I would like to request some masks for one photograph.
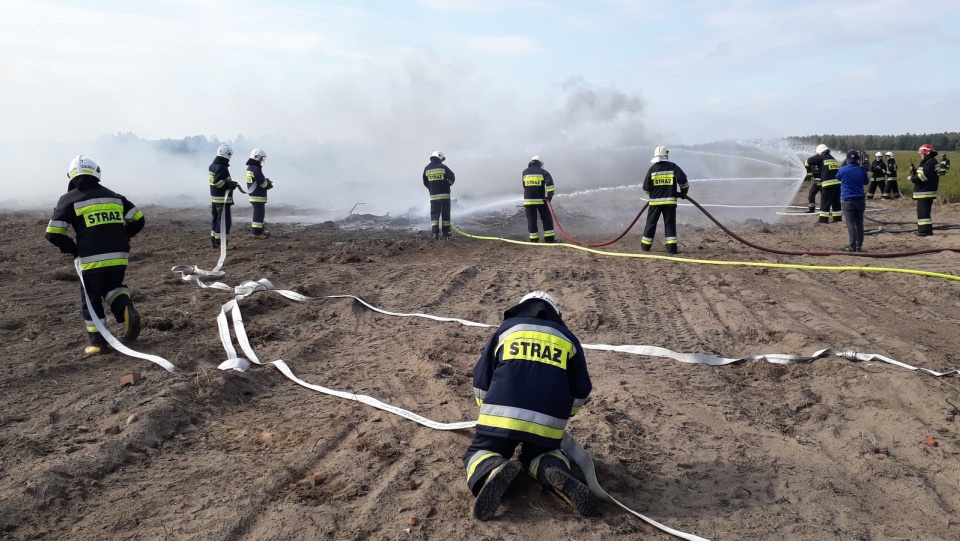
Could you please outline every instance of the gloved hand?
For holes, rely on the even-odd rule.
[[[273,186],[273,185],[272,181],[268,178],[266,178],[265,181],[266,181],[266,185],[265,189],[268,190],[272,188]]]
[[[687,199],[687,192],[683,191],[681,191],[678,195],[679,198],[683,199]]]
[[[553,194],[550,194],[549,196],[548,194],[545,200],[548,202],[551,202],[553,197]]]
[[[229,181],[226,186],[227,190],[234,190],[238,188],[239,188],[239,184],[235,181]]]

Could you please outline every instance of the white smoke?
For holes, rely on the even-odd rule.
[[[520,100],[506,85],[492,84],[458,65],[432,57],[413,57],[401,69],[384,73],[376,83],[346,78],[317,90],[312,107],[299,110],[301,123],[329,123],[322,132],[339,134],[322,140],[278,134],[247,134],[231,137],[180,135],[168,140],[146,140],[133,133],[104,135],[95,141],[44,143],[21,141],[0,143],[0,155],[7,174],[28,189],[9,193],[0,208],[51,208],[67,187],[66,167],[76,154],[86,154],[101,164],[103,183],[141,206],[152,204],[179,207],[207,205],[208,197],[207,169],[219,144],[226,141],[235,148],[230,170],[234,180],[243,183],[246,158],[254,147],[267,151],[264,173],[276,186],[270,194],[270,207],[299,215],[298,220],[317,221],[342,218],[352,212],[421,218],[428,214],[428,197],[420,176],[433,150],[443,151],[457,178],[453,193],[460,214],[496,208],[514,209],[522,198],[521,173],[532,155],[540,155],[556,181],[558,196],[569,205],[577,205],[576,197],[563,195],[605,187],[638,185],[646,172],[654,146],[668,142],[645,130],[645,108],[641,96],[610,88],[598,88],[577,77],[544,89],[535,101]],[[766,143],[751,142],[718,150],[675,147],[671,155],[693,179],[724,178],[800,178],[799,162],[784,159],[782,149]],[[725,202],[783,202],[786,197],[744,185],[740,194],[736,182],[723,192]],[[583,198],[582,211],[610,208],[601,202]],[[642,206],[642,192],[636,188],[627,205]],[[310,131],[290,122],[292,134]],[[278,105],[277,115],[294,114]],[[272,211],[268,220],[279,221],[282,217]],[[246,203],[245,195],[235,194],[239,204]]]

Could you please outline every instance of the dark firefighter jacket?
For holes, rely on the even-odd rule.
[[[267,203],[268,197],[267,191],[272,188],[272,182],[263,176],[262,167],[259,161],[250,159],[246,163],[247,167],[246,174],[246,180],[248,196],[251,203]]]
[[[211,202],[215,204],[233,204],[232,191],[238,187],[238,184],[232,180],[229,171],[229,159],[221,156],[217,156],[208,168],[209,172],[208,176],[210,188]]]
[[[79,175],[70,180],[68,192],[60,198],[46,229],[45,238],[66,253],[80,258],[81,270],[86,271],[127,265],[130,246],[129,239],[136,235],[144,226],[144,219],[140,210],[124,197],[102,186],[97,178],[90,175]],[[66,233],[71,226],[76,231],[76,241]]]
[[[941,179],[949,172],[950,166],[950,161],[945,155],[939,162],[938,172]]]
[[[936,198],[939,184],[938,164],[936,158],[938,153],[935,151],[924,157],[911,180],[914,184],[914,188],[913,199]]]
[[[806,159],[804,165],[808,177],[811,179],[818,185],[820,185],[820,169],[822,162],[818,153]]]
[[[524,205],[540,205],[544,204],[545,200],[551,200],[555,192],[555,187],[551,174],[542,167],[539,162],[530,162],[522,174],[522,182],[524,189]]]
[[[653,206],[662,205],[677,205],[677,195],[685,195],[689,188],[687,177],[681,168],[669,160],[663,160],[652,164],[643,181],[642,189],[649,194],[649,205]]]
[[[566,327],[561,319],[545,301],[533,299],[508,309],[504,315],[504,321],[488,342],[474,370],[473,385],[480,413],[476,429],[478,434],[511,439],[551,448],[558,448],[568,419],[579,411],[592,390],[582,346],[577,339]]]
[[[896,161],[893,157],[888,157],[886,166],[887,170],[887,176],[892,179],[896,178],[898,174],[898,167]]]
[[[871,164],[871,168],[872,178],[876,180],[885,178],[886,172],[886,165],[882,158],[876,158]]]
[[[424,186],[429,189],[430,201],[446,200],[450,200],[451,187],[455,182],[455,176],[451,169],[443,163],[439,158],[431,157],[430,163],[425,168],[422,177]]]
[[[830,154],[830,151],[826,151],[821,154],[810,157],[807,161],[811,169],[817,168],[820,172],[819,183],[821,187],[837,186],[841,183],[836,177],[840,167],[840,163]]]

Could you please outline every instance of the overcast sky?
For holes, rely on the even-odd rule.
[[[592,0],[588,1],[498,0],[251,1],[243,0],[123,1],[23,0],[5,2],[0,17],[0,144],[92,141],[103,135],[129,131],[147,140],[205,134],[225,140],[271,136],[293,141],[350,141],[417,153],[417,163],[435,149],[471,150],[487,142],[498,151],[507,143],[533,154],[543,134],[580,132],[581,139],[610,144],[692,144],[728,139],[831,133],[917,133],[959,129],[960,2],[892,0],[803,1],[713,0]],[[64,169],[71,156],[57,156],[57,169]],[[604,126],[634,126],[611,135]]]

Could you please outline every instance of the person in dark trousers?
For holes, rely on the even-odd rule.
[[[273,186],[272,182],[263,175],[262,168],[266,158],[266,153],[262,149],[256,148],[251,151],[250,156],[246,163],[247,167],[245,178],[247,187],[248,198],[252,206],[252,212],[251,231],[254,239],[262,240],[269,238],[269,231],[265,230],[265,210],[268,199],[268,192]]]
[[[689,187],[687,176],[679,166],[668,160],[669,149],[665,146],[661,145],[656,147],[652,164],[643,181],[642,188],[649,196],[649,204],[646,223],[641,241],[641,249],[646,252],[651,249],[660,217],[663,216],[665,243],[667,251],[672,254],[679,254],[676,226],[676,220],[677,198],[686,198]]]
[[[429,190],[430,198],[431,228],[434,239],[440,239],[441,232],[444,239],[449,239],[451,235],[451,188],[455,181],[455,176],[452,170],[444,164],[445,156],[441,151],[434,151],[430,158],[430,162],[424,169],[422,177],[424,186]]]
[[[539,242],[538,221],[538,214],[543,226],[543,239],[545,243],[555,243],[555,234],[553,220],[547,205],[547,201],[552,201],[555,191],[554,182],[550,173],[543,168],[543,161],[540,156],[533,156],[522,174],[522,181],[524,189],[524,207],[527,223],[530,242]]]
[[[939,162],[938,169],[938,174],[941,181],[946,176],[949,171],[950,167],[950,161],[946,154],[947,153],[943,153]]]
[[[893,152],[889,151],[885,153],[887,159],[886,164],[886,173],[885,184],[883,192],[883,199],[890,199],[903,197],[899,189],[897,178],[898,176],[898,167]]]
[[[212,221],[211,222],[211,243],[214,248],[220,248],[223,234],[229,235],[232,224],[231,208],[234,203],[232,196],[234,190],[240,185],[232,180],[229,171],[229,165],[233,152],[231,146],[222,143],[218,148],[216,157],[208,169],[208,179],[210,188]],[[226,248],[232,250],[233,246],[228,242]]]
[[[820,178],[820,170],[821,162],[819,158],[819,153],[816,153],[804,162],[806,173],[805,181],[808,178],[811,182],[808,193],[808,200],[807,213],[814,213],[816,209],[816,196],[821,191]]]
[[[130,251],[130,240],[144,227],[144,217],[140,210],[123,196],[108,189],[100,184],[101,170],[93,159],[78,154],[68,166],[68,192],[60,198],[46,229],[45,238],[65,253],[78,259],[83,282],[81,288],[81,312],[85,322],[90,344],[83,352],[87,355],[98,355],[110,352],[108,344],[97,328],[88,306],[88,300],[97,318],[104,321],[104,298],[118,323],[124,323],[124,340],[134,341],[140,333],[140,316],[135,308],[124,280]],[[76,241],[66,233],[71,226],[76,231]]]
[[[807,160],[811,167],[819,169],[820,173],[821,197],[820,211],[817,223],[842,222],[842,216],[840,196],[840,181],[835,178],[840,166],[838,160],[832,156],[831,151],[825,144],[819,144],[816,150],[817,154]]]
[[[473,508],[474,517],[483,521],[491,518],[500,506],[507,488],[523,469],[544,488],[570,504],[583,516],[598,517],[596,496],[572,471],[569,459],[561,449],[561,442],[568,419],[579,411],[590,394],[592,387],[582,346],[563,322],[559,307],[551,295],[542,291],[534,291],[521,298],[519,303],[505,311],[504,320],[487,343],[474,369],[473,382],[475,397],[480,410],[473,441],[463,456],[469,490],[476,498]],[[519,464],[510,458],[520,445]]]
[[[936,159],[937,153],[930,144],[923,144],[917,149],[921,157],[921,161],[918,167],[911,164],[908,180],[914,184],[913,198],[916,202],[917,209],[918,229],[916,234],[923,237],[933,235],[932,207],[937,195],[939,184],[938,164]]]
[[[836,177],[840,182],[840,193],[842,210],[848,233],[849,243],[840,250],[846,252],[861,252],[864,238],[864,219],[866,194],[864,188],[869,182],[866,171],[860,165],[861,156],[859,152],[852,150],[847,153],[846,164],[839,169]]]
[[[883,160],[883,153],[879,151],[875,153],[875,158],[870,166],[870,171],[872,178],[869,183],[866,199],[873,199],[878,187],[882,195],[884,187],[886,172],[886,165]]]

